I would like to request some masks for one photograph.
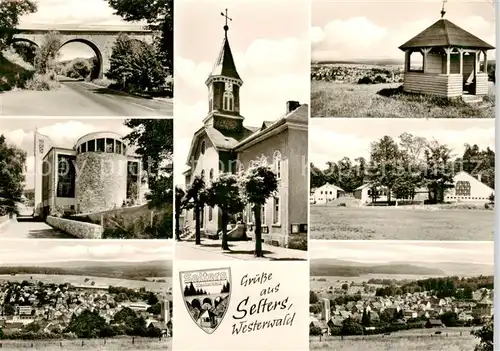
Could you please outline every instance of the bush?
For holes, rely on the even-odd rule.
[[[373,84],[373,82],[371,78],[367,76],[364,76],[364,77],[358,80],[358,84]]]
[[[289,242],[287,248],[292,249],[307,251],[308,245],[307,238],[299,238],[301,239],[294,240]]]
[[[60,87],[60,83],[55,79],[55,73],[51,73],[47,74],[35,74],[25,83],[25,88],[29,90],[44,91],[48,91],[56,89]]]

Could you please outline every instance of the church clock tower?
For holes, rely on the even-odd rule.
[[[226,14],[221,13],[225,18],[226,23],[224,27],[225,34],[220,52],[211,73],[205,83],[208,88],[208,115],[203,122],[207,125],[211,125],[215,128],[224,131],[239,133],[243,130],[243,118],[240,114],[240,99],[239,92],[243,82],[237,71],[229,43],[227,33],[229,28],[227,24],[227,20],[231,20],[227,15],[227,9]]]

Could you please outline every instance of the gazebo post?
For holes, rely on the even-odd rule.
[[[407,73],[409,69],[407,68],[409,68],[409,64],[410,52],[409,50],[405,50],[405,73]]]
[[[423,73],[426,73],[427,69],[427,54],[430,52],[431,48],[423,48],[421,49],[423,56]]]
[[[487,70],[488,66],[487,55],[487,51],[485,50],[483,51],[482,51],[484,55],[484,73],[485,73],[489,72]]]
[[[460,75],[463,75],[463,56],[464,50],[462,48],[458,48],[459,53],[460,57]]]
[[[446,53],[446,74],[449,75],[450,75],[450,59],[452,48],[448,47],[446,48],[444,48],[444,49]]]

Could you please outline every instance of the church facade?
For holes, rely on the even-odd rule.
[[[273,168],[279,180],[279,188],[276,196],[270,198],[262,210],[262,235],[264,242],[279,246],[287,247],[296,239],[307,239],[308,191],[308,126],[309,106],[295,101],[283,102],[284,114],[271,121],[263,120],[260,126],[251,127],[244,124],[244,118],[240,113],[240,92],[243,82],[237,71],[227,36],[228,27],[224,26],[225,34],[221,50],[212,71],[205,82],[208,89],[208,114],[203,120],[203,125],[194,133],[187,160],[188,170],[184,172],[186,189],[196,176],[201,176],[207,185],[224,172],[236,173],[245,171],[256,162],[265,162]],[[221,214],[218,209],[206,206],[202,212],[201,225],[203,234],[208,237],[216,236],[221,227]],[[254,219],[249,206],[241,215],[247,226],[247,236],[253,237]],[[184,225],[194,228],[194,211],[187,211],[184,216]]]
[[[142,171],[141,157],[133,153],[124,141],[122,136],[115,132],[91,132],[77,140],[73,148],[64,148],[53,145],[49,137],[35,133],[35,215],[45,218],[55,209],[78,214],[106,211],[132,204],[137,205],[146,202],[145,195],[148,190],[141,177]]]

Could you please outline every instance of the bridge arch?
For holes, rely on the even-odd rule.
[[[191,306],[196,308],[201,309],[201,305],[202,305],[200,301],[197,299],[193,299],[191,302]]]
[[[73,38],[66,41],[61,45],[60,50],[65,46],[72,43],[81,43],[86,45],[92,49],[96,55],[97,61],[96,65],[92,69],[90,76],[91,80],[98,79],[102,77],[103,71],[103,56],[101,51],[97,45],[93,42],[84,38],[80,38],[76,37],[78,38]]]
[[[208,303],[209,305],[213,306],[213,304],[212,300],[208,297],[207,297],[203,299],[203,303],[202,304]]]

